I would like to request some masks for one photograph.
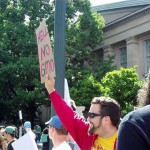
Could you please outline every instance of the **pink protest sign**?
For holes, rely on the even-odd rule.
[[[47,26],[45,22],[46,21],[42,21],[39,27],[37,28],[36,33],[38,48],[39,61],[40,67],[40,71],[41,83],[44,83],[45,77],[46,74],[50,74],[51,77],[55,77],[55,66],[53,54],[51,47],[51,45],[48,31]]]

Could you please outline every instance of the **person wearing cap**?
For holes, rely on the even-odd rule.
[[[50,120],[45,123],[47,125],[49,125],[49,138],[52,140],[53,146],[52,150],[71,150],[71,148],[67,142],[66,141],[67,136],[68,132],[67,131],[60,120],[58,116],[53,116]]]
[[[93,98],[88,114],[88,118],[87,121],[84,119],[78,116],[78,114],[69,107],[60,95],[56,92],[54,88],[55,82],[54,78],[52,78],[47,74],[45,77],[45,86],[49,94],[50,101],[51,101],[57,114],[68,131],[80,148],[80,149],[85,150],[96,150],[100,149],[111,150],[115,150],[116,146],[116,141],[118,133],[118,126],[120,122],[120,106],[118,102],[112,98],[102,96]]]
[[[32,133],[33,133],[33,137],[35,140],[36,136],[35,133],[34,133],[31,128],[31,122],[30,121],[26,121],[24,124],[25,133],[26,132],[32,131]]]
[[[12,143],[16,140],[15,136],[16,132],[16,128],[12,126],[7,126],[5,129],[4,133],[4,137],[7,139],[8,143],[7,150],[14,150],[12,146]]]
[[[31,129],[31,122],[30,121],[26,121],[24,124],[24,128],[26,132],[30,131]]]
[[[40,142],[41,134],[41,127],[39,125],[35,125],[34,128],[33,132],[35,133],[36,137],[35,141],[37,142],[35,143],[39,143]]]

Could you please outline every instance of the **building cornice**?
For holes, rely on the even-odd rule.
[[[150,5],[150,1],[148,0],[123,0],[123,1],[111,3],[110,4],[106,4],[92,7],[92,10],[97,12],[101,12],[100,13],[105,11],[119,9],[132,7],[143,6],[143,7],[149,5]]]
[[[150,14],[150,5],[148,6],[143,8],[130,14],[123,17],[107,24],[106,25],[104,29],[104,32],[108,31],[121,25],[124,24],[128,23],[136,19],[146,15],[149,14]]]

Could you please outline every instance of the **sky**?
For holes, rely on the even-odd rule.
[[[106,4],[116,2],[123,1],[125,0],[90,0],[90,1],[92,5],[93,6]]]

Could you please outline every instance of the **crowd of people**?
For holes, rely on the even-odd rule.
[[[87,119],[80,116],[76,113],[76,106],[73,100],[71,100],[71,107],[67,105],[60,95],[55,91],[55,80],[48,75],[46,75],[45,82],[45,86],[49,94],[49,98],[53,105],[57,115],[53,116],[50,120],[45,123],[45,127],[42,132],[40,125],[35,125],[33,131],[31,128],[31,121],[26,121],[22,128],[23,135],[30,131],[31,131],[36,143],[42,143],[42,150],[49,150],[50,146],[50,138],[53,145],[52,150],[143,150],[150,150],[150,90],[150,85],[149,76],[144,86],[138,91],[137,98],[139,105],[136,109],[129,113],[121,120],[121,109],[119,103],[115,100],[109,97],[96,97],[91,101],[91,105],[88,112]],[[0,126],[0,150],[14,150],[12,143],[18,139],[18,131],[16,127],[12,126]]]
[[[12,143],[18,139],[19,137],[19,129],[17,127],[13,126],[0,126],[0,150],[14,150],[14,149],[12,145]],[[21,136],[25,135],[27,132],[31,131],[33,136],[33,139],[35,139],[35,143],[36,143],[40,142],[41,134],[41,127],[39,125],[35,125],[34,128],[34,130],[31,129],[31,123],[30,121],[26,121],[22,127],[21,129],[22,131],[21,130],[22,135]]]
[[[76,112],[72,108],[67,105],[60,95],[56,92],[54,87],[55,85],[55,80],[48,75],[46,75],[45,82],[45,86],[49,94],[50,101],[51,101],[57,114],[62,122],[64,126],[79,146],[81,150],[132,150],[134,149],[139,150],[143,149],[146,150],[150,149],[150,91],[150,85],[149,78],[146,83],[147,87],[143,87],[144,90],[140,90],[138,95],[142,100],[144,105],[140,108],[128,114],[124,117],[120,123],[121,112],[120,107],[116,100],[109,97],[96,97],[92,100],[90,108],[88,114],[88,119],[86,120],[78,116]]]

